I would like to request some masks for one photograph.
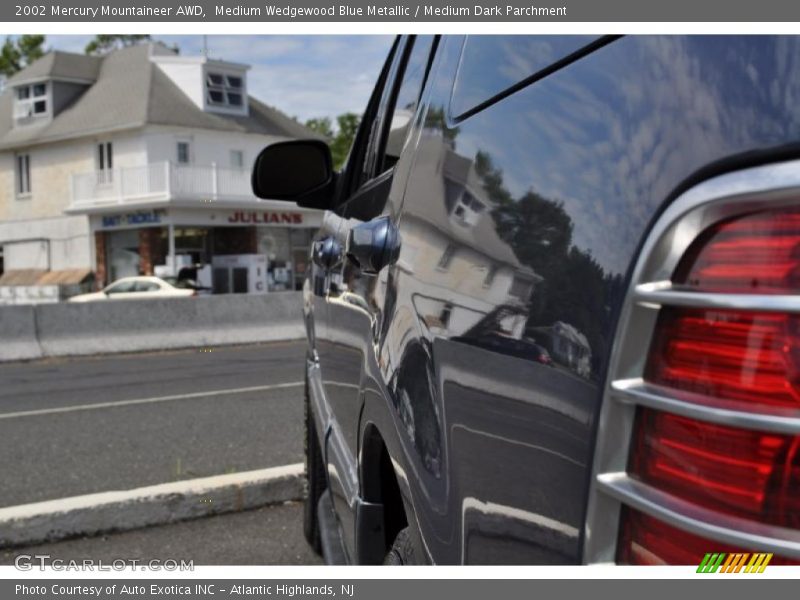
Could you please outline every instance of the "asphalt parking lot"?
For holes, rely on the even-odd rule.
[[[0,365],[0,453],[3,457],[1,507],[112,490],[123,490],[167,482],[302,462],[302,375],[305,345],[299,341],[253,346],[14,363]]]

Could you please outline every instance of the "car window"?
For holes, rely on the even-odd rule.
[[[436,46],[437,36],[410,36],[402,39],[395,49],[396,55],[391,63],[387,63],[385,70],[385,82],[381,82],[382,89],[374,91],[371,102],[373,119],[369,125],[369,140],[363,152],[364,159],[359,183],[337,208],[337,212],[344,216],[365,221],[380,215],[386,205],[393,178],[393,170],[412,124],[411,120],[420,98],[432,55]],[[392,143],[388,144],[387,139],[391,133]]]
[[[380,91],[376,90],[375,106],[370,121],[366,121],[366,115],[364,125],[368,132],[365,145],[359,183],[359,187],[374,179],[382,165],[381,158],[384,126],[387,113],[389,113],[397,79],[406,50],[411,42],[412,38],[408,38],[399,43],[394,53],[391,63],[388,64],[385,78],[381,85]]]
[[[435,38],[432,34],[413,37],[412,43],[399,88],[398,88],[385,135],[384,154],[381,172],[394,167],[398,160],[416,111],[429,66],[429,61]]]
[[[338,207],[346,202],[350,195],[354,192],[371,176],[368,172],[369,154],[368,150],[373,138],[374,127],[379,120],[381,102],[385,89],[386,81],[390,81],[389,76],[396,63],[397,54],[401,39],[399,35],[393,43],[370,98],[360,123],[352,146],[342,173],[342,183],[337,203]]]
[[[600,36],[582,35],[488,36],[468,36],[464,43],[451,99],[451,114],[457,119],[463,117],[479,108],[485,103],[517,84],[531,77],[597,40]]]
[[[104,291],[108,294],[126,293],[134,291],[135,287],[135,281],[122,281],[115,284],[113,284]]]
[[[158,291],[161,289],[158,283],[150,281],[136,281],[135,292],[149,292]]]

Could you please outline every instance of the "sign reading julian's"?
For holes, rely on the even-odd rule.
[[[246,211],[236,211],[228,217],[228,222],[234,224],[238,223],[253,224],[263,223],[264,224],[289,224],[298,225],[303,223],[303,214],[294,212]]]

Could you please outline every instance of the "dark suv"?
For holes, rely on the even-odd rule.
[[[403,36],[394,41],[343,171],[333,174],[328,148],[320,141],[293,141],[266,147],[255,164],[254,193],[327,211],[314,245],[303,299],[309,346],[306,368],[307,539],[333,563],[562,563],[698,564],[706,552],[742,550],[776,554],[772,563],[800,558],[800,65],[800,39],[793,37]]]

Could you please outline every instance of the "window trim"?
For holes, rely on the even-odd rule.
[[[50,81],[35,81],[14,87],[13,117],[15,122],[43,118],[51,117],[52,97],[51,93],[52,87]],[[44,110],[39,112],[35,111],[36,104],[44,101]],[[34,93],[34,88],[38,86],[43,86],[43,93],[36,95]],[[26,90],[26,96],[20,99],[20,93],[22,89]],[[26,114],[22,114],[23,107],[30,107]]]
[[[95,147],[96,151],[95,156],[97,171],[97,178],[98,184],[104,185],[113,183],[113,142],[109,140],[98,142]]]
[[[482,284],[483,288],[491,288],[495,281],[499,270],[499,266],[495,263],[490,263],[487,267],[487,271]]]
[[[393,79],[393,87],[388,104],[384,108],[381,125],[382,129],[377,150],[377,159],[381,163],[375,165],[377,172],[375,177],[394,169],[394,166],[384,169],[386,147],[390,131],[392,119],[396,105],[400,90],[403,84],[410,57],[414,50],[419,35],[409,35],[403,50],[403,55]],[[425,69],[421,82],[415,110],[415,116],[420,106],[420,101],[424,92],[441,36],[434,35],[426,62]],[[391,106],[391,115],[389,115],[388,106]]]
[[[445,249],[442,253],[436,265],[436,269],[440,271],[445,272],[449,270],[450,266],[455,255],[457,249],[455,244],[448,243]]]
[[[376,181],[391,177],[394,171],[394,166],[383,170],[383,158],[389,128],[391,121],[388,117],[388,107],[392,106],[392,113],[402,83],[409,57],[413,51],[415,41],[418,36],[397,36],[391,49],[372,94],[360,126],[345,169],[345,177],[335,209],[338,213],[352,200],[357,200],[362,190],[366,190]],[[425,89],[441,36],[435,34],[429,53],[418,99],[418,108]]]
[[[241,111],[246,105],[246,87],[244,74],[235,73],[212,69],[205,72],[204,85],[204,94],[206,106],[214,108],[222,108],[237,111]],[[214,100],[211,96],[212,92],[221,95],[221,100]],[[231,78],[238,80],[239,85],[231,85]],[[212,81],[212,78],[219,78],[221,82],[217,83]],[[232,96],[239,99],[235,102],[231,101]]]
[[[361,186],[362,182],[363,167],[372,130],[367,131],[367,123],[374,122],[389,73],[402,39],[401,35],[397,36],[393,42],[366,107],[342,171],[341,183],[333,209],[339,215],[346,204]]]
[[[30,161],[30,153],[19,153],[15,155],[15,197],[18,199],[26,199],[32,196]]]
[[[177,139],[175,147],[176,155],[176,165],[189,165],[193,164],[193,159],[192,144],[191,140],[187,139]],[[186,148],[186,161],[181,161],[181,151],[180,149],[183,144]]]
[[[245,154],[243,150],[239,149],[230,149],[229,154],[229,159],[230,165],[232,169],[245,169]],[[236,164],[232,157],[237,153],[240,159],[239,164]]]
[[[450,214],[451,219],[459,226],[467,228],[475,227],[478,223],[482,215],[487,209],[486,204],[478,198],[465,186],[463,186],[460,193],[456,199]],[[460,216],[456,214],[459,208],[463,208],[464,217]],[[470,205],[475,203],[481,206],[480,210],[476,210]],[[472,218],[465,218],[468,216]]]

